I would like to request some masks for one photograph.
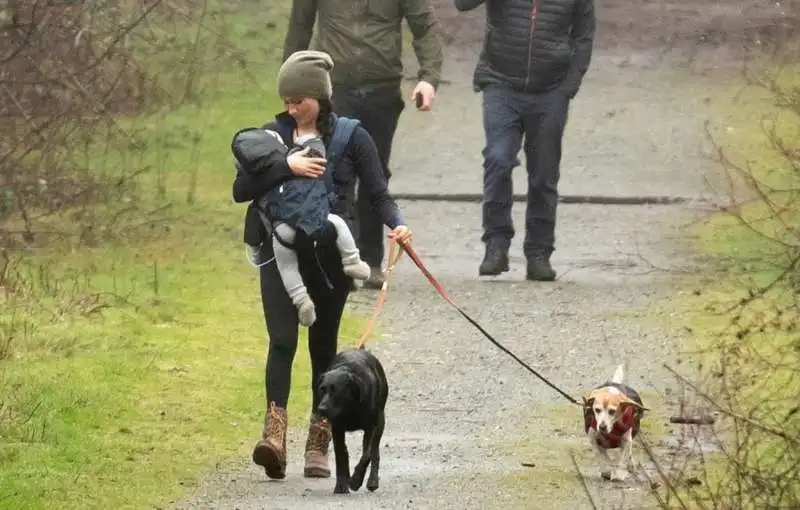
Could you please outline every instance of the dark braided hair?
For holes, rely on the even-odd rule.
[[[333,106],[330,99],[318,99],[319,106],[319,110],[317,118],[317,129],[324,140],[329,140],[333,133],[333,127],[331,121],[331,115],[333,111]]]

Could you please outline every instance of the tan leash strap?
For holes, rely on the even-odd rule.
[[[402,256],[403,251],[397,242],[391,242],[389,248],[389,254],[387,264],[387,268],[381,290],[375,307],[373,313],[362,334],[357,347],[359,349],[363,349],[367,339],[372,333],[377,318],[383,309],[386,296],[388,292],[388,285],[393,271]]]

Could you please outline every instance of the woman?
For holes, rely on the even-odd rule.
[[[342,314],[353,281],[343,273],[341,257],[335,247],[335,236],[329,228],[328,242],[309,243],[295,242],[300,270],[310,295],[317,307],[317,319],[309,329],[309,348],[311,360],[313,401],[306,444],[304,476],[318,478],[329,477],[328,448],[331,436],[330,425],[315,412],[319,403],[317,383],[319,376],[326,370],[337,351],[338,333]],[[291,369],[298,341],[298,314],[284,286],[274,262],[260,266],[261,295],[269,338],[269,347],[265,376],[267,407],[261,440],[255,446],[252,457],[255,464],[264,467],[269,478],[285,478],[287,407],[291,378]],[[323,52],[302,51],[292,54],[281,67],[278,74],[278,91],[287,109],[263,128],[279,132],[287,146],[293,146],[295,138],[311,134],[322,137],[327,147],[337,118],[332,112],[330,72],[333,66],[330,56]],[[388,237],[401,244],[409,242],[412,236],[389,192],[375,144],[367,132],[359,126],[355,131],[337,167],[332,172],[337,199],[331,210],[351,222],[355,208],[355,182],[360,179],[362,192],[370,195],[374,211],[391,230]],[[234,200],[239,203],[251,200],[244,229],[248,244],[261,244],[260,260],[272,260],[272,244],[268,242],[252,242],[253,238],[264,238],[264,230],[253,201],[260,199],[267,191],[293,176],[317,178],[325,171],[325,159],[306,156],[304,151],[290,154],[283,160],[269,163],[263,172],[254,175],[239,171],[233,186]]]

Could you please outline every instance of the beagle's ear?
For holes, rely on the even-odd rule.
[[[643,411],[645,408],[644,406],[638,403],[627,397],[625,397],[625,399],[620,402],[620,405],[624,407],[627,406],[631,406]]]
[[[597,396],[597,390],[592,390],[584,395],[583,398],[583,402],[585,407],[592,407]]]

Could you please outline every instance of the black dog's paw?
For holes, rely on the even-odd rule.
[[[355,472],[349,481],[349,488],[353,491],[358,491],[361,487],[363,483],[364,477],[364,472]]]
[[[373,475],[371,474],[368,479],[366,487],[368,491],[373,492],[379,488],[379,478],[377,475]]]
[[[337,479],[334,490],[334,494],[347,494],[350,492],[348,486],[348,480],[344,478],[339,478],[341,479]]]

